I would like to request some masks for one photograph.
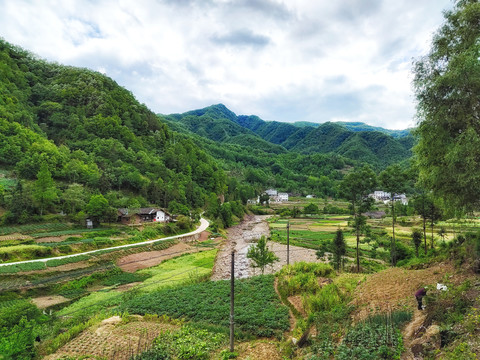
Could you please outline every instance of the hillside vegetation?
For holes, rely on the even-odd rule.
[[[7,222],[16,222],[21,216],[25,217],[60,206],[66,214],[79,211],[92,193],[103,193],[114,207],[144,206],[151,203],[166,207],[172,202],[195,208],[203,206],[207,195],[211,193],[221,194],[225,191],[226,177],[224,172],[211,157],[199,148],[192,140],[182,136],[177,136],[144,105],[139,103],[130,92],[116,84],[113,80],[97,72],[47,62],[0,39],[0,167],[12,171],[17,180],[35,180],[42,168],[50,191],[48,199],[34,198],[35,188],[30,182],[20,182],[16,189],[2,187],[2,203],[10,211],[6,216]],[[12,192],[4,194],[5,189]]]
[[[311,154],[316,153],[341,155],[349,159],[367,163],[375,167],[382,168],[394,163],[407,159],[411,156],[411,149],[413,145],[413,139],[408,130],[402,131],[388,130],[359,123],[328,123],[312,126],[308,123],[304,123],[299,126],[294,124],[271,121],[264,121],[257,116],[236,115],[222,104],[218,104],[206,108],[179,114],[171,115],[165,118],[181,123],[184,128],[201,136],[222,143],[228,143],[232,142],[272,153],[272,144],[282,146],[275,148],[277,153],[282,147],[290,151],[303,154]],[[259,140],[253,141],[255,134]],[[240,138],[246,139],[246,141],[237,140]],[[259,142],[260,138],[267,142]]]

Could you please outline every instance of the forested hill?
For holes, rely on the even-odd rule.
[[[402,161],[411,157],[411,150],[414,140],[408,130],[400,131],[371,127],[362,123],[325,123],[314,127],[302,122],[301,127],[294,124],[272,121],[265,121],[256,116],[238,116],[221,104],[217,104],[203,109],[167,116],[167,118],[181,124],[184,128],[201,136],[222,143],[236,143],[241,145],[252,146],[270,152],[279,152],[283,149],[303,154],[328,153],[334,153],[354,160],[368,163],[378,168],[382,168],[394,163]]]
[[[226,177],[215,161],[188,138],[175,136],[146,106],[139,103],[131,93],[106,76],[94,71],[50,63],[0,39],[0,168],[12,170],[19,179],[35,180],[42,165],[46,165],[56,182],[65,189],[70,182],[80,184],[86,193],[99,192],[110,195],[110,199],[123,197],[118,191],[129,192],[135,196],[137,205],[152,203],[165,206],[174,200],[179,203],[194,207],[203,206],[205,197],[213,192],[219,194],[224,192],[226,185]]]
[[[406,137],[410,135],[412,129],[396,130],[384,129],[386,128],[372,126],[361,122],[347,122],[339,121],[334,123],[342,126],[350,130],[358,132],[359,131],[377,131],[385,134],[390,135],[395,138],[399,138]],[[321,125],[320,123],[316,123],[305,121],[300,121],[292,123],[292,124],[298,127],[304,127],[308,126],[313,127],[317,127]]]

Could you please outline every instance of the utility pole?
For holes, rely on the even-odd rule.
[[[287,221],[287,265],[289,265],[289,230],[290,228],[289,221]]]
[[[231,255],[231,282],[230,301],[230,352],[234,353],[234,250],[232,250]]]

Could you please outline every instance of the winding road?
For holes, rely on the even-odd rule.
[[[209,226],[209,222],[205,219],[201,217],[199,227],[195,230],[191,232],[183,234],[158,239],[150,240],[138,243],[122,245],[118,246],[89,251],[70,255],[66,255],[57,257],[53,257],[41,259],[30,260],[15,262],[4,263],[0,263],[0,266],[6,266],[26,263],[37,262],[46,262],[50,260],[59,259],[63,259],[77,256],[82,255],[93,254],[97,252],[108,250],[122,249],[126,248],[139,246],[153,243],[161,241],[165,241],[179,238],[188,237],[199,234],[206,230]]]

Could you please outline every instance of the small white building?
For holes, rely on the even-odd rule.
[[[372,197],[376,200],[378,201],[389,200],[391,197],[391,193],[383,191],[374,191],[374,193],[369,195]]]
[[[171,216],[169,214],[162,210],[157,210],[154,219],[153,217],[153,221],[158,222],[167,222],[171,220]]]
[[[271,197],[273,196],[277,196],[278,195],[278,191],[274,189],[268,189],[264,192]]]
[[[289,197],[288,193],[286,193],[280,192],[282,193],[278,193],[277,198],[278,200],[276,201],[281,202],[288,202],[289,198]]]
[[[398,194],[400,195],[395,195],[394,198],[395,203],[396,201],[400,201],[402,204],[403,205],[408,205],[408,200],[405,194]]]

